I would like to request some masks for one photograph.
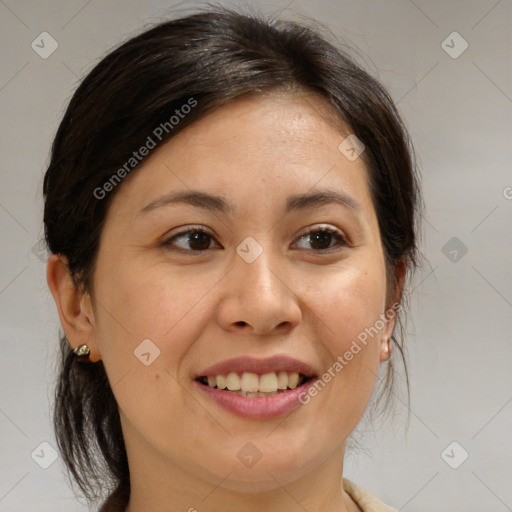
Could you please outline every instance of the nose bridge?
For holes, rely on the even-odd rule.
[[[278,266],[277,260],[277,256],[271,245],[271,236],[264,237],[259,237],[259,243],[254,237],[247,237],[237,248],[237,257],[236,265],[238,269],[237,275],[241,276],[242,291],[250,294],[257,292],[262,299],[266,298],[268,299],[267,295],[275,295],[279,286],[276,282],[277,278],[275,273]]]
[[[300,308],[294,294],[286,284],[285,270],[278,252],[271,247],[271,236],[262,237],[257,242],[255,238],[247,237],[237,248],[234,263],[234,267],[230,277],[225,303],[221,308],[221,320],[225,328],[230,329],[234,326],[249,325],[257,333],[261,334],[269,332],[276,327],[285,324],[293,325],[298,322],[300,315]]]

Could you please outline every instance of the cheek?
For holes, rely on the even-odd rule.
[[[374,264],[373,266],[353,265],[327,273],[311,282],[307,287],[304,300],[308,305],[318,316],[317,322],[321,320],[329,334],[328,338],[330,346],[343,349],[347,343],[356,338],[363,331],[376,323],[380,314],[384,313],[386,293],[386,278],[384,268]]]
[[[119,263],[108,272],[98,273],[98,282],[102,283],[97,288],[98,301],[102,304],[99,308],[98,332],[101,354],[111,386],[122,416],[140,433],[149,438],[159,432],[179,430],[180,426],[179,416],[170,412],[186,409],[187,405],[180,385],[176,380],[177,369],[189,349],[196,323],[188,321],[191,314],[197,320],[194,309],[205,292],[197,286],[184,286],[183,280],[163,272],[163,267],[148,267],[143,270]]]
[[[328,276],[309,287],[309,293],[305,299],[312,310],[324,352],[323,376],[326,384],[333,392],[324,394],[326,410],[346,413],[351,411],[354,419],[359,418],[367,404],[373,391],[379,367],[380,343],[383,325],[380,315],[384,313],[386,292],[386,279],[383,267],[375,266],[352,267]]]
[[[137,388],[136,393],[153,385],[157,394],[162,382],[176,376],[181,363],[195,340],[199,338],[207,323],[211,321],[211,315],[208,311],[208,294],[222,278],[221,270],[200,272],[190,269],[179,272],[170,270],[168,263],[144,266],[119,259],[115,265],[104,265],[102,271],[98,268],[97,277],[97,301],[100,305],[97,325],[101,355],[111,382],[116,383],[129,373],[131,386]]]
[[[170,268],[168,263],[143,265],[134,259],[133,261],[119,260],[113,265],[98,273],[98,298],[103,302],[103,324],[119,332],[124,332],[123,343],[139,343],[148,337],[158,344],[169,338],[174,330],[186,323],[186,318],[209,290],[213,287],[217,279],[215,275],[205,275],[194,277],[190,270],[190,279],[187,278],[187,270],[182,271]]]

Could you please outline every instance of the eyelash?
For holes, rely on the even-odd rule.
[[[309,250],[318,253],[331,253],[349,245],[344,236],[336,229],[328,227],[315,227],[308,230],[307,232],[300,236],[298,240],[300,240],[312,234],[321,232],[330,234],[339,241],[336,245],[323,249],[311,249]],[[161,246],[171,247],[173,241],[182,236],[193,233],[203,233],[209,236],[212,239],[216,238],[208,231],[199,226],[193,226],[184,231],[183,231],[174,235],[170,238],[162,242]],[[178,248],[172,249],[185,253],[193,253],[202,254],[208,250],[199,250]]]

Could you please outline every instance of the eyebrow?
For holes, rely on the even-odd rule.
[[[139,211],[139,215],[149,212],[163,206],[179,203],[189,204],[190,205],[212,211],[215,211],[223,213],[232,213],[233,211],[232,207],[228,205],[227,201],[222,197],[198,191],[184,191],[182,192],[172,193],[164,195],[152,201]]]
[[[350,196],[344,193],[329,189],[289,196],[286,205],[286,212],[311,208],[329,204],[338,204],[352,209],[357,211],[361,211],[361,205]]]
[[[224,197],[210,194],[198,191],[184,191],[164,195],[152,201],[139,211],[139,215],[147,213],[160,207],[180,203],[186,204],[212,211],[223,213],[233,213],[233,207],[228,203]],[[331,189],[317,191],[294,195],[287,197],[285,210],[287,213],[293,211],[309,209],[329,204],[338,204],[352,209],[356,211],[361,211],[361,205],[348,195]]]

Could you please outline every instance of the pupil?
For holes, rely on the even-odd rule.
[[[196,250],[205,250],[209,248],[210,243],[208,234],[200,231],[194,231],[189,237],[189,243],[191,247]]]
[[[318,231],[311,235],[311,243],[312,247],[319,249],[327,248],[329,247],[332,235],[326,231]]]

